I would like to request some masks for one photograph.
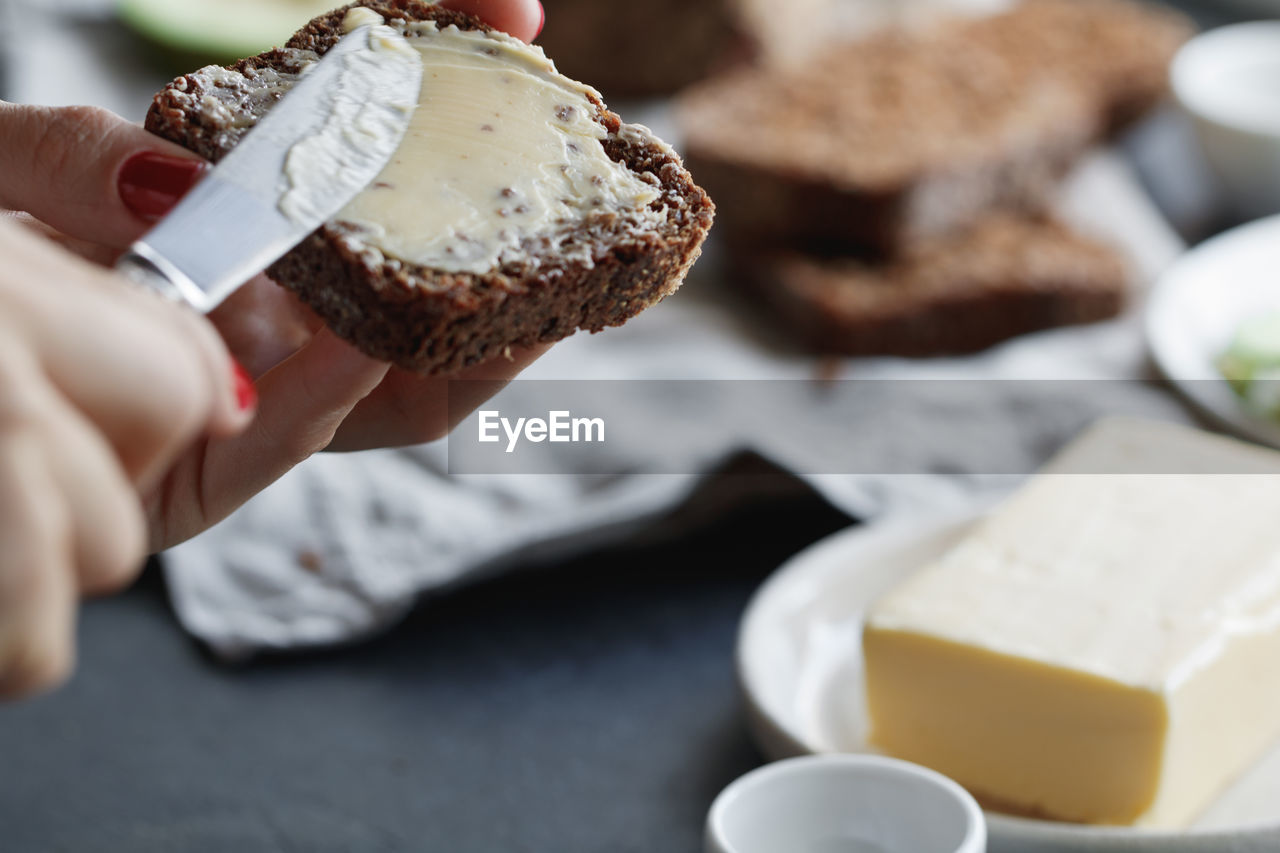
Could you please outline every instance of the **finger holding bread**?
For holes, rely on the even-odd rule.
[[[390,366],[365,355],[324,329],[296,352],[256,380],[260,398],[254,422],[240,435],[211,439],[178,463],[161,488],[151,492],[146,500],[154,551],[180,543],[218,522],[311,455],[326,449],[350,412],[382,382]]]
[[[549,349],[550,344],[516,349],[452,377],[423,377],[393,367],[379,387],[357,405],[342,424],[328,450],[345,452],[408,446],[436,441],[445,437],[469,414],[500,391]]]
[[[11,412],[6,412],[0,430],[0,540],[6,544],[0,551],[0,699],[22,698],[54,687],[66,679],[74,662],[74,618],[76,602],[73,580],[73,545],[69,536],[71,520],[36,429],[15,427]],[[0,376],[6,371],[0,362]]]
[[[0,698],[12,698],[51,688],[67,676],[74,653],[74,607],[79,595],[116,591],[133,579],[143,562],[145,538],[141,502],[110,444],[52,385],[32,351],[16,335],[0,335],[0,544]]]
[[[107,110],[87,106],[53,107],[0,103],[0,207],[24,211],[71,238],[121,250],[137,239],[179,200],[201,177],[207,164],[187,150],[162,140]]]
[[[443,8],[454,10],[478,18],[490,26],[525,42],[533,42],[541,32],[545,19],[545,14],[541,3],[536,0],[444,0],[439,5]]]
[[[0,223],[0,251],[23,275],[0,271],[0,314],[7,320],[14,345],[24,348],[40,366],[40,373],[109,443],[132,481],[144,485],[157,479],[176,457],[203,434],[226,435],[241,431],[252,418],[252,390],[213,327],[206,320],[64,252],[14,226]]]

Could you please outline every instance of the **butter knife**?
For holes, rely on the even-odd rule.
[[[369,185],[389,162],[406,133],[418,100],[423,70],[420,56],[400,35],[386,26],[361,26],[333,46],[169,214],[118,261],[117,271],[203,313],[211,311],[236,289],[293,248]]]

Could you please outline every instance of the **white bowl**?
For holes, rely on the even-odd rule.
[[[1192,118],[1208,161],[1219,177],[1236,214],[1249,219],[1280,212],[1280,21],[1264,21],[1234,25],[1212,30],[1191,40],[1177,55],[1171,69],[1172,86],[1179,103]]]
[[[1147,303],[1145,329],[1154,363],[1182,394],[1221,424],[1246,438],[1280,448],[1280,424],[1249,408],[1222,376],[1216,364],[1246,320],[1280,310],[1280,279],[1275,272],[1280,263],[1280,215],[1238,227],[1197,245],[1162,273]]]
[[[985,853],[986,831],[981,809],[970,795],[955,782],[931,770],[899,760],[869,755],[824,755],[789,759],[761,767],[732,783],[717,797],[707,818],[706,853]]]

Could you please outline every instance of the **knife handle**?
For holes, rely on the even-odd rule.
[[[167,262],[143,243],[135,243],[116,263],[115,270],[134,283],[150,290],[173,302],[187,305],[202,313],[206,313],[213,307],[207,304],[207,296],[194,282],[175,267]]]

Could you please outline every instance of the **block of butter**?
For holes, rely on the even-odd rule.
[[[863,629],[865,674],[872,743],[893,755],[924,764],[954,778],[995,809],[1057,820],[1170,828],[1185,826],[1280,736],[1280,454],[1180,427],[1117,419],[1093,427],[939,560],[914,574],[873,606]]]

